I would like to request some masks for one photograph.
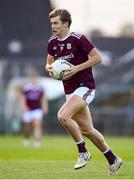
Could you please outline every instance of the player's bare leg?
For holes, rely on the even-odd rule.
[[[41,139],[42,133],[42,120],[35,120],[37,119],[33,120],[33,133],[35,142],[34,140],[34,146],[36,147],[40,147],[41,143],[40,145],[41,141],[40,143]]]
[[[76,113],[73,117],[73,119],[76,121],[80,128],[83,135],[90,139],[100,150],[101,151],[103,152],[107,150],[108,148],[108,146],[104,138],[101,133],[98,132],[93,126],[92,120],[90,112],[88,108],[88,106],[83,107],[78,113]]]
[[[31,123],[23,122],[23,129],[24,141],[23,142],[24,146],[28,146],[30,143],[31,129],[32,124]]]
[[[122,164],[122,160],[118,157],[111,151],[104,138],[102,134],[100,133],[93,127],[92,118],[88,107],[87,106],[83,108],[80,111],[74,115],[74,117],[73,117],[78,124],[81,130],[82,134],[91,140],[96,146],[104,155],[107,159],[109,163],[109,175],[112,175],[116,174],[117,171],[121,165]]]
[[[78,112],[82,108],[87,105],[86,104],[84,101],[79,101],[79,97],[74,95],[75,96],[70,97],[67,101],[61,108],[58,113],[58,118],[61,123],[67,130],[73,138],[74,139],[76,143],[78,148],[79,154],[78,160],[75,166],[75,169],[78,169],[86,165],[87,163],[87,161],[90,157],[90,155],[87,150],[85,146],[85,142],[83,141],[81,133],[79,128],[77,124],[71,117]]]
[[[82,136],[79,128],[77,124],[71,117],[83,107],[85,106],[85,102],[77,103],[79,102],[75,99],[79,97],[75,97],[73,96],[67,101],[66,102],[61,108],[58,113],[58,119],[62,125],[66,128],[76,142],[78,142],[82,140]]]

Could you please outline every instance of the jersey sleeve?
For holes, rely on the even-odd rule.
[[[53,45],[52,47],[52,43],[51,39],[48,43],[47,52],[49,55],[54,56]]]
[[[89,54],[89,53],[93,48],[94,50],[94,46],[84,35],[80,38],[79,43],[80,48],[84,53]]]

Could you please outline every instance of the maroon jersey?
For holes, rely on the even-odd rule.
[[[58,39],[58,37],[56,36],[52,36],[49,41],[48,44],[48,54],[54,57],[55,59],[60,58],[66,59],[69,62],[74,65],[77,65],[82,63],[88,60],[88,55],[90,51],[94,48],[93,44],[83,35],[75,33],[76,32],[70,32],[67,37],[62,40]],[[92,72],[92,67],[88,68],[79,72],[73,76],[69,79],[68,80],[64,80],[63,82],[65,93],[65,94],[69,94],[71,93],[77,88],[81,86],[85,86],[91,89],[95,89],[95,84]]]
[[[28,83],[30,84],[26,84],[23,89],[23,93],[25,97],[26,101],[26,103],[29,109],[31,110],[40,109],[41,107],[41,99],[43,95],[43,90],[40,85],[36,84],[32,85],[34,84]]]

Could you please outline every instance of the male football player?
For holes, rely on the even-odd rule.
[[[23,126],[24,140],[24,145],[29,145],[30,143],[30,139],[31,131],[33,128],[34,142],[34,146],[36,147],[40,147],[41,143],[42,127],[43,114],[47,114],[48,110],[48,105],[44,92],[43,88],[41,86],[38,81],[39,80],[39,76],[37,72],[38,71],[33,70],[29,71],[29,78],[28,76],[29,81],[28,84],[27,82],[23,88],[21,99],[21,107],[23,112],[22,115]]]
[[[51,71],[52,67],[52,62],[59,58],[65,59],[71,64],[71,68],[63,73],[63,79],[62,77],[66,97],[66,101],[60,109],[58,113],[58,119],[60,122],[70,134],[76,143],[78,148],[78,159],[74,167],[76,169],[80,169],[86,165],[91,156],[87,149],[84,141],[82,135],[86,136],[87,138],[91,140],[94,144],[103,154],[106,158],[109,164],[109,170],[108,175],[115,175],[122,163],[121,158],[115,155],[107,144],[102,134],[95,129],[92,122],[92,119],[88,105],[93,101],[95,93],[95,84],[92,72],[92,67],[97,64],[101,62],[101,58],[99,54],[94,46],[84,35],[74,32],[70,32],[71,18],[71,14],[65,9],[56,9],[49,13],[49,17],[53,34],[48,43],[48,51],[47,60],[45,68],[49,73],[51,77],[52,75]]]

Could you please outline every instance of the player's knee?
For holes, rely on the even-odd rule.
[[[58,119],[62,124],[66,125],[68,117],[67,119],[67,117],[65,113],[63,112],[58,112],[57,117],[58,115]]]

